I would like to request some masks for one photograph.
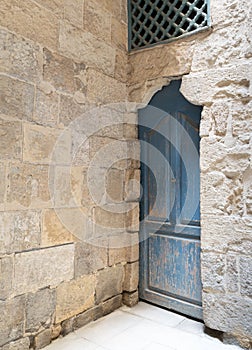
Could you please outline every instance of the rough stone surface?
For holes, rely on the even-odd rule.
[[[104,301],[122,292],[122,286],[124,275],[124,270],[123,266],[118,266],[105,269],[99,272],[97,276],[96,293],[96,303],[101,303],[99,302]]]
[[[114,311],[122,306],[122,295],[120,294],[104,302],[103,302],[102,306],[103,316],[104,316]]]
[[[13,267],[13,257],[11,256],[7,256],[0,259],[0,300],[6,299],[11,293],[12,291],[12,287]]]
[[[34,348],[37,349],[41,349],[45,347],[51,343],[51,333],[52,333],[51,329],[46,329],[37,335],[34,340]]]
[[[75,248],[75,277],[79,277],[79,276],[91,274],[106,267],[107,263],[108,257],[107,258],[108,252],[107,245],[105,241],[101,240],[99,245],[99,240],[97,245],[95,244],[91,244],[83,242],[76,243]]]
[[[123,286],[123,290],[129,292],[133,292],[137,290],[139,282],[139,263],[137,262],[129,264],[127,264],[125,266],[125,276]]]
[[[122,298],[123,304],[124,304],[130,307],[131,307],[135,306],[138,302],[139,300],[139,296],[138,291],[136,291],[131,293],[125,292],[123,294],[123,300]]]
[[[0,212],[0,254],[4,254],[8,253],[19,252],[23,250],[38,248],[40,244],[41,229],[40,226],[40,213],[36,211],[17,211],[13,212]]]
[[[66,319],[70,317],[81,313],[86,310],[90,308],[94,305],[94,299],[96,278],[93,274],[88,276],[84,276],[77,279],[69,282],[65,282],[58,286],[57,291],[56,316],[56,323]]]
[[[92,321],[94,321],[103,316],[102,307],[103,306],[99,305],[92,308],[76,316],[73,321],[73,327],[75,330],[85,326],[87,324],[91,322]]]
[[[73,278],[74,270],[74,247],[73,243],[68,245],[62,246],[40,250],[16,254],[14,262],[15,273],[14,274],[14,290],[16,294],[21,294],[34,291],[50,285],[55,286],[62,282]]]
[[[51,290],[47,288],[39,291],[33,294],[29,293],[26,300],[26,305],[25,330],[31,332],[38,330],[41,326],[45,328],[51,324],[53,315],[55,311],[56,301],[56,297],[55,290]]]
[[[252,298],[251,297],[252,295],[252,258],[250,257],[248,257],[242,256],[240,259],[239,269],[240,273],[240,289],[241,295]]]
[[[11,299],[4,302],[0,300],[0,346],[1,346],[9,342],[17,339],[23,337],[24,327],[24,318],[25,302],[25,298],[22,296],[17,298]]]
[[[30,342],[29,338],[22,338],[22,339],[12,342],[3,346],[2,349],[3,350],[29,350],[30,346]]]
[[[22,148],[21,136],[22,134],[21,123],[17,121],[9,121],[2,119],[0,119],[0,153],[1,159],[21,159],[22,155]]]

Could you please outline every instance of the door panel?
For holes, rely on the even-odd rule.
[[[202,319],[201,294],[202,290],[200,272],[200,211],[199,200],[200,196],[199,147],[199,122],[202,108],[189,103],[179,92],[180,81],[173,81],[170,85],[156,94],[147,107],[139,112],[139,136],[141,143],[141,179],[143,190],[143,194],[141,202],[140,257],[140,297],[149,301],[197,318]]]

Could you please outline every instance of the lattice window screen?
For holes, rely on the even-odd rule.
[[[209,0],[193,0],[189,1],[181,0],[128,0],[129,12],[129,50],[150,46],[157,43],[165,41],[170,41],[174,39],[196,31],[200,30],[209,25],[209,13],[208,4]]]

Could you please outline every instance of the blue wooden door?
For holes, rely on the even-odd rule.
[[[202,107],[193,105],[187,101],[179,91],[181,80],[176,80],[156,94],[152,99],[147,107],[139,111],[139,136],[141,143],[141,178],[143,193],[141,201],[140,258],[140,298],[162,306],[202,320],[201,293],[202,289],[200,271],[200,204],[199,137],[199,126]]]

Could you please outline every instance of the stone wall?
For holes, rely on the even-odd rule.
[[[122,301],[129,305],[137,302],[138,270],[138,232],[137,222],[139,193],[133,184],[139,177],[139,162],[129,161],[137,152],[136,138],[137,134],[135,126],[125,124],[136,116],[126,112],[125,103],[127,98],[126,73],[127,56],[126,47],[126,2],[119,0],[24,0],[2,0],[0,4],[0,77],[1,91],[0,122],[0,314],[0,350],[38,348],[46,346],[50,341],[108,313],[121,305]],[[127,203],[127,209],[118,214],[109,207]],[[91,195],[89,189],[93,181],[96,188],[105,190]],[[121,150],[119,157],[114,150]],[[105,108],[105,104],[114,104]]]
[[[129,57],[130,74],[129,79],[129,100],[139,105],[147,103],[155,92],[175,78],[182,77],[181,91],[190,102],[204,106],[200,129],[201,143],[200,147],[201,165],[201,191],[202,265],[203,298],[204,320],[206,326],[224,332],[224,341],[231,342],[239,341],[242,346],[250,348],[252,338],[251,330],[252,318],[251,286],[252,250],[252,219],[251,200],[252,170],[251,166],[252,144],[252,131],[251,70],[252,56],[251,33],[251,2],[247,0],[242,1],[210,0],[212,27],[208,30],[171,43],[131,53]]]

